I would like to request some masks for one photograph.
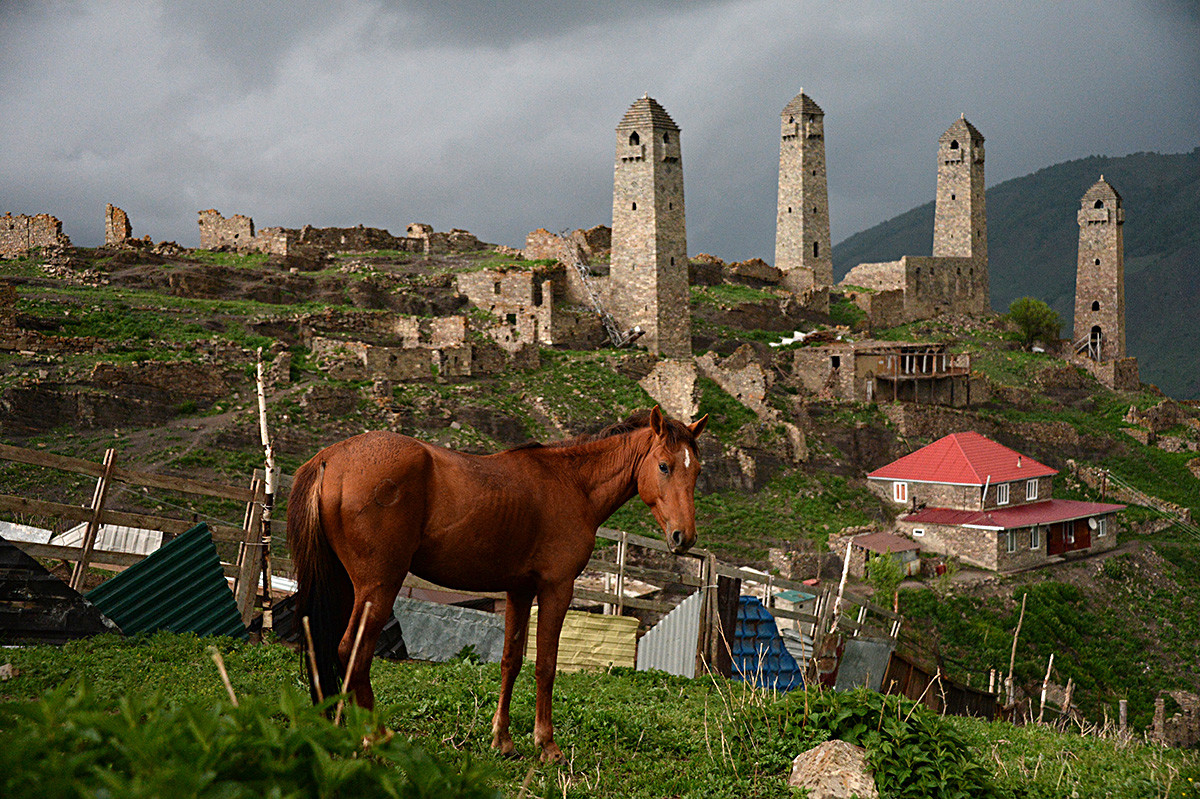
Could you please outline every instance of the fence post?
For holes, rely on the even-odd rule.
[[[85,572],[93,551],[98,532],[115,462],[116,452],[115,448],[108,448],[104,456],[103,469],[95,488],[91,508],[91,514],[85,532],[79,559],[73,567],[69,585],[75,591],[81,591]]]
[[[621,530],[617,548],[618,571],[616,579],[616,591],[618,598],[618,602],[616,608],[616,615],[623,616],[625,592],[625,572],[628,547],[628,535],[626,531]]]
[[[713,637],[715,594],[715,557],[709,552],[699,562],[701,601],[699,633],[696,646],[696,676],[701,674],[710,667],[711,659],[709,649]]]
[[[253,615],[256,590],[258,586],[263,560],[259,551],[262,541],[259,529],[264,496],[264,481],[256,475],[251,482],[252,497],[247,504],[247,508],[244,516],[243,537],[240,547],[238,564],[239,568],[237,580],[235,584],[235,597],[244,624],[249,624]]]

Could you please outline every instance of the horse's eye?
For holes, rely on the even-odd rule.
[[[669,466],[664,462],[660,462],[659,467],[660,471],[665,474],[669,472]]]

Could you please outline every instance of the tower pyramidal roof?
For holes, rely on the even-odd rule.
[[[1099,180],[1088,189],[1083,196],[1083,200],[1089,200],[1103,198],[1114,198],[1119,201],[1122,199],[1119,193],[1101,174]]]
[[[679,131],[680,129],[661,105],[655,100],[646,94],[631,105],[619,124],[618,128],[649,127]]]
[[[801,89],[801,92],[794,97],[782,110],[781,115],[812,114],[823,115],[823,111],[817,103],[813,100]]]
[[[984,142],[984,137],[970,122],[965,119],[965,115],[960,115],[959,119],[952,123],[942,136],[941,138],[962,138],[968,135],[972,141]]]

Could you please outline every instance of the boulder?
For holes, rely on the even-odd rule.
[[[808,788],[810,799],[849,799],[856,796],[860,799],[877,799],[879,795],[873,773],[867,764],[864,749],[840,740],[831,740],[823,743],[795,757],[788,781],[788,786]]]

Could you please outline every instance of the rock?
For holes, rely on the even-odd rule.
[[[848,799],[856,795],[860,799],[877,799],[879,795],[872,772],[866,762],[864,749],[840,740],[832,740],[823,743],[795,757],[788,781],[788,786],[808,788],[810,799]]]

